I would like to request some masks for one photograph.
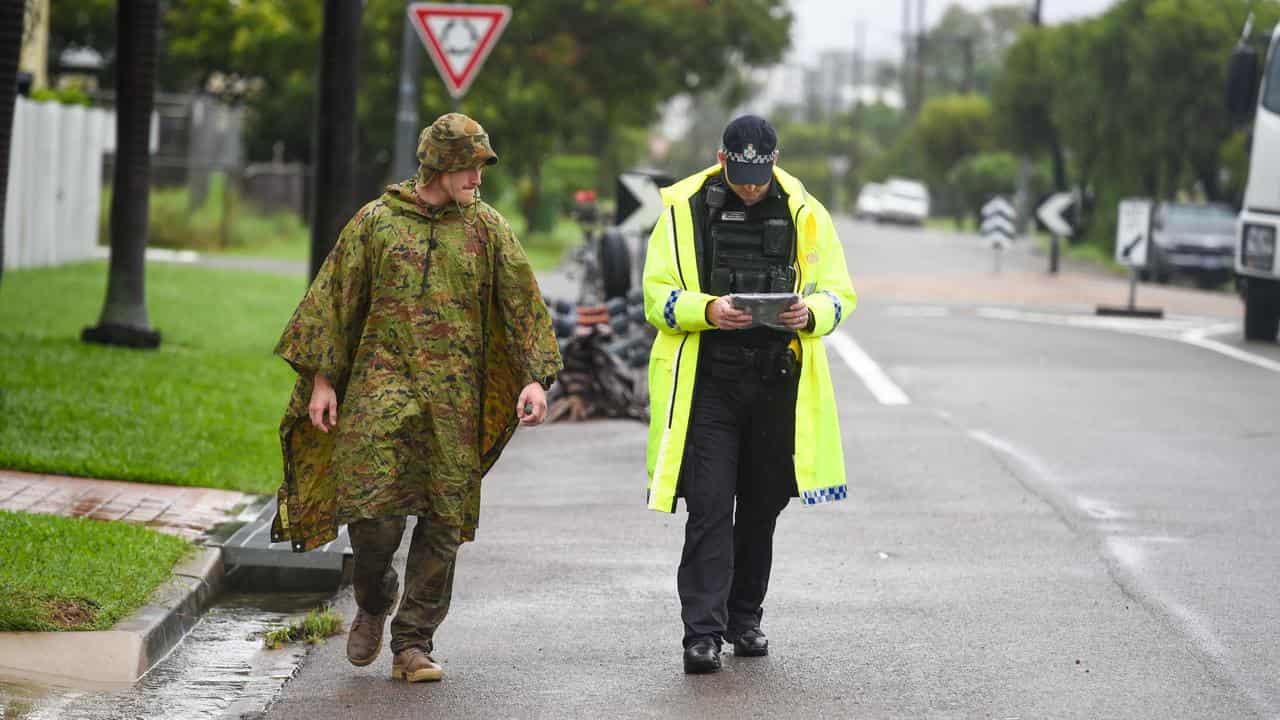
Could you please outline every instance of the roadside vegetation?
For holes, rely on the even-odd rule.
[[[279,649],[290,643],[301,641],[310,644],[319,644],[329,637],[343,633],[345,624],[342,617],[329,607],[323,606],[312,610],[300,621],[281,627],[269,628],[264,634],[264,646],[269,649]]]
[[[173,567],[192,547],[184,540],[131,524],[0,511],[0,631],[106,630],[144,604],[152,591],[169,577]]]
[[[189,189],[183,186],[153,188],[150,194],[148,245],[154,247],[304,263],[309,259],[311,236],[307,224],[296,213],[285,211],[267,213],[244,201],[222,173],[213,173],[208,191],[200,204],[193,203]],[[547,199],[547,206],[539,211],[547,229],[528,232],[528,222],[518,206],[514,188],[501,184],[505,191],[495,204],[509,221],[537,270],[553,269],[567,250],[582,242],[582,228],[566,214],[566,205],[557,200],[575,183],[589,182],[594,163],[572,175],[554,170],[566,163],[552,162],[553,180],[549,185],[558,191]],[[103,193],[99,218],[99,234],[102,244],[109,244],[110,188]]]
[[[275,341],[305,289],[303,278],[152,263],[147,268],[147,293],[152,323],[166,339],[158,351],[135,351],[81,343],[80,330],[95,321],[105,293],[106,265],[96,262],[46,269],[10,271],[0,286],[0,414],[0,467],[29,471],[266,493],[278,487],[281,453],[276,430],[295,376],[287,364],[271,355]]]

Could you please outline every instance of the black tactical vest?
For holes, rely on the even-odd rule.
[[[795,290],[796,235],[786,195],[775,180],[764,198],[749,207],[725,184],[722,178],[716,177],[706,183],[692,205],[695,215],[695,241],[698,247],[701,281],[705,292],[715,295],[735,293],[790,292]],[[785,344],[794,334],[761,327],[743,331],[724,332],[713,330],[707,332],[707,339],[716,344],[727,343],[752,346]]]
[[[706,212],[703,261],[706,276],[705,291],[715,295],[736,293],[790,292],[795,289],[795,237],[786,196],[774,181],[765,197],[754,205],[748,207],[721,179],[712,179],[703,189]]]

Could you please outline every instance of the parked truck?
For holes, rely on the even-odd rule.
[[[1277,262],[1277,230],[1280,226],[1280,52],[1277,47],[1280,36],[1280,25],[1272,31],[1263,63],[1259,63],[1258,53],[1250,45],[1254,21],[1251,15],[1230,61],[1227,94],[1228,109],[1236,122],[1247,121],[1251,113],[1253,121],[1248,177],[1242,208],[1237,221],[1234,266],[1238,289],[1244,304],[1244,335],[1247,340],[1276,341],[1280,325],[1280,266]]]

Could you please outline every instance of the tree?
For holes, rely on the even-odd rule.
[[[150,174],[149,137],[154,100],[157,36],[159,20],[158,0],[135,0],[119,3],[117,26],[120,30],[117,81],[117,155],[110,221],[111,245],[107,295],[98,325],[84,330],[82,337],[84,341],[153,349],[159,345],[161,335],[150,327],[145,300],[145,249],[147,240]]]
[[[1033,157],[1047,151],[1053,157],[1055,185],[1058,190],[1065,190],[1067,186],[1065,163],[1057,128],[1051,117],[1053,99],[1059,90],[1056,84],[1057,74],[1052,72],[1046,61],[1047,51],[1044,47],[1052,30],[1028,26],[1018,37],[1005,56],[1004,70],[994,83],[992,98],[997,135],[1002,146]]]
[[[949,185],[955,189],[955,196],[963,211],[973,214],[977,223],[981,222],[980,212],[983,205],[991,198],[998,195],[1011,196],[1016,190],[1020,161],[1015,155],[1005,152],[985,152],[968,156],[953,167],[948,176]],[[1042,187],[1048,183],[1036,182]]]
[[[993,141],[992,114],[990,102],[978,95],[953,95],[930,100],[923,107],[912,132],[923,153],[923,164],[933,182],[944,183],[948,174],[957,163],[966,157],[990,148]]]
[[[505,174],[530,177],[535,201],[542,163],[555,151],[605,155],[604,166],[623,161],[619,138],[651,124],[663,103],[677,94],[724,86],[742,97],[742,73],[752,65],[769,65],[780,58],[787,45],[792,17],[785,0],[737,0],[733,2],[674,0],[619,0],[585,3],[578,0],[512,0],[513,18],[461,106],[489,129]],[[283,143],[286,159],[308,161],[312,155],[312,115],[323,4],[308,0],[187,0],[165,4],[161,88],[171,91],[201,90],[214,73],[258,80],[259,90],[246,96],[246,154],[250,160],[268,160],[276,143]],[[366,0],[361,24],[358,115],[357,177],[361,194],[370,195],[389,178],[395,125],[396,89],[405,5],[404,0]],[[97,16],[116,0],[84,0],[84,12],[60,6],[54,17],[59,42],[91,42],[110,59],[114,53],[112,42],[81,19]],[[425,124],[452,107],[442,84],[426,76],[419,110]]]

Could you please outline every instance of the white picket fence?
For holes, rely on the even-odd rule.
[[[103,184],[103,155],[115,149],[115,117],[113,111],[17,98],[15,110],[4,222],[4,266],[11,269],[54,265],[92,258],[98,244],[100,203]]]

